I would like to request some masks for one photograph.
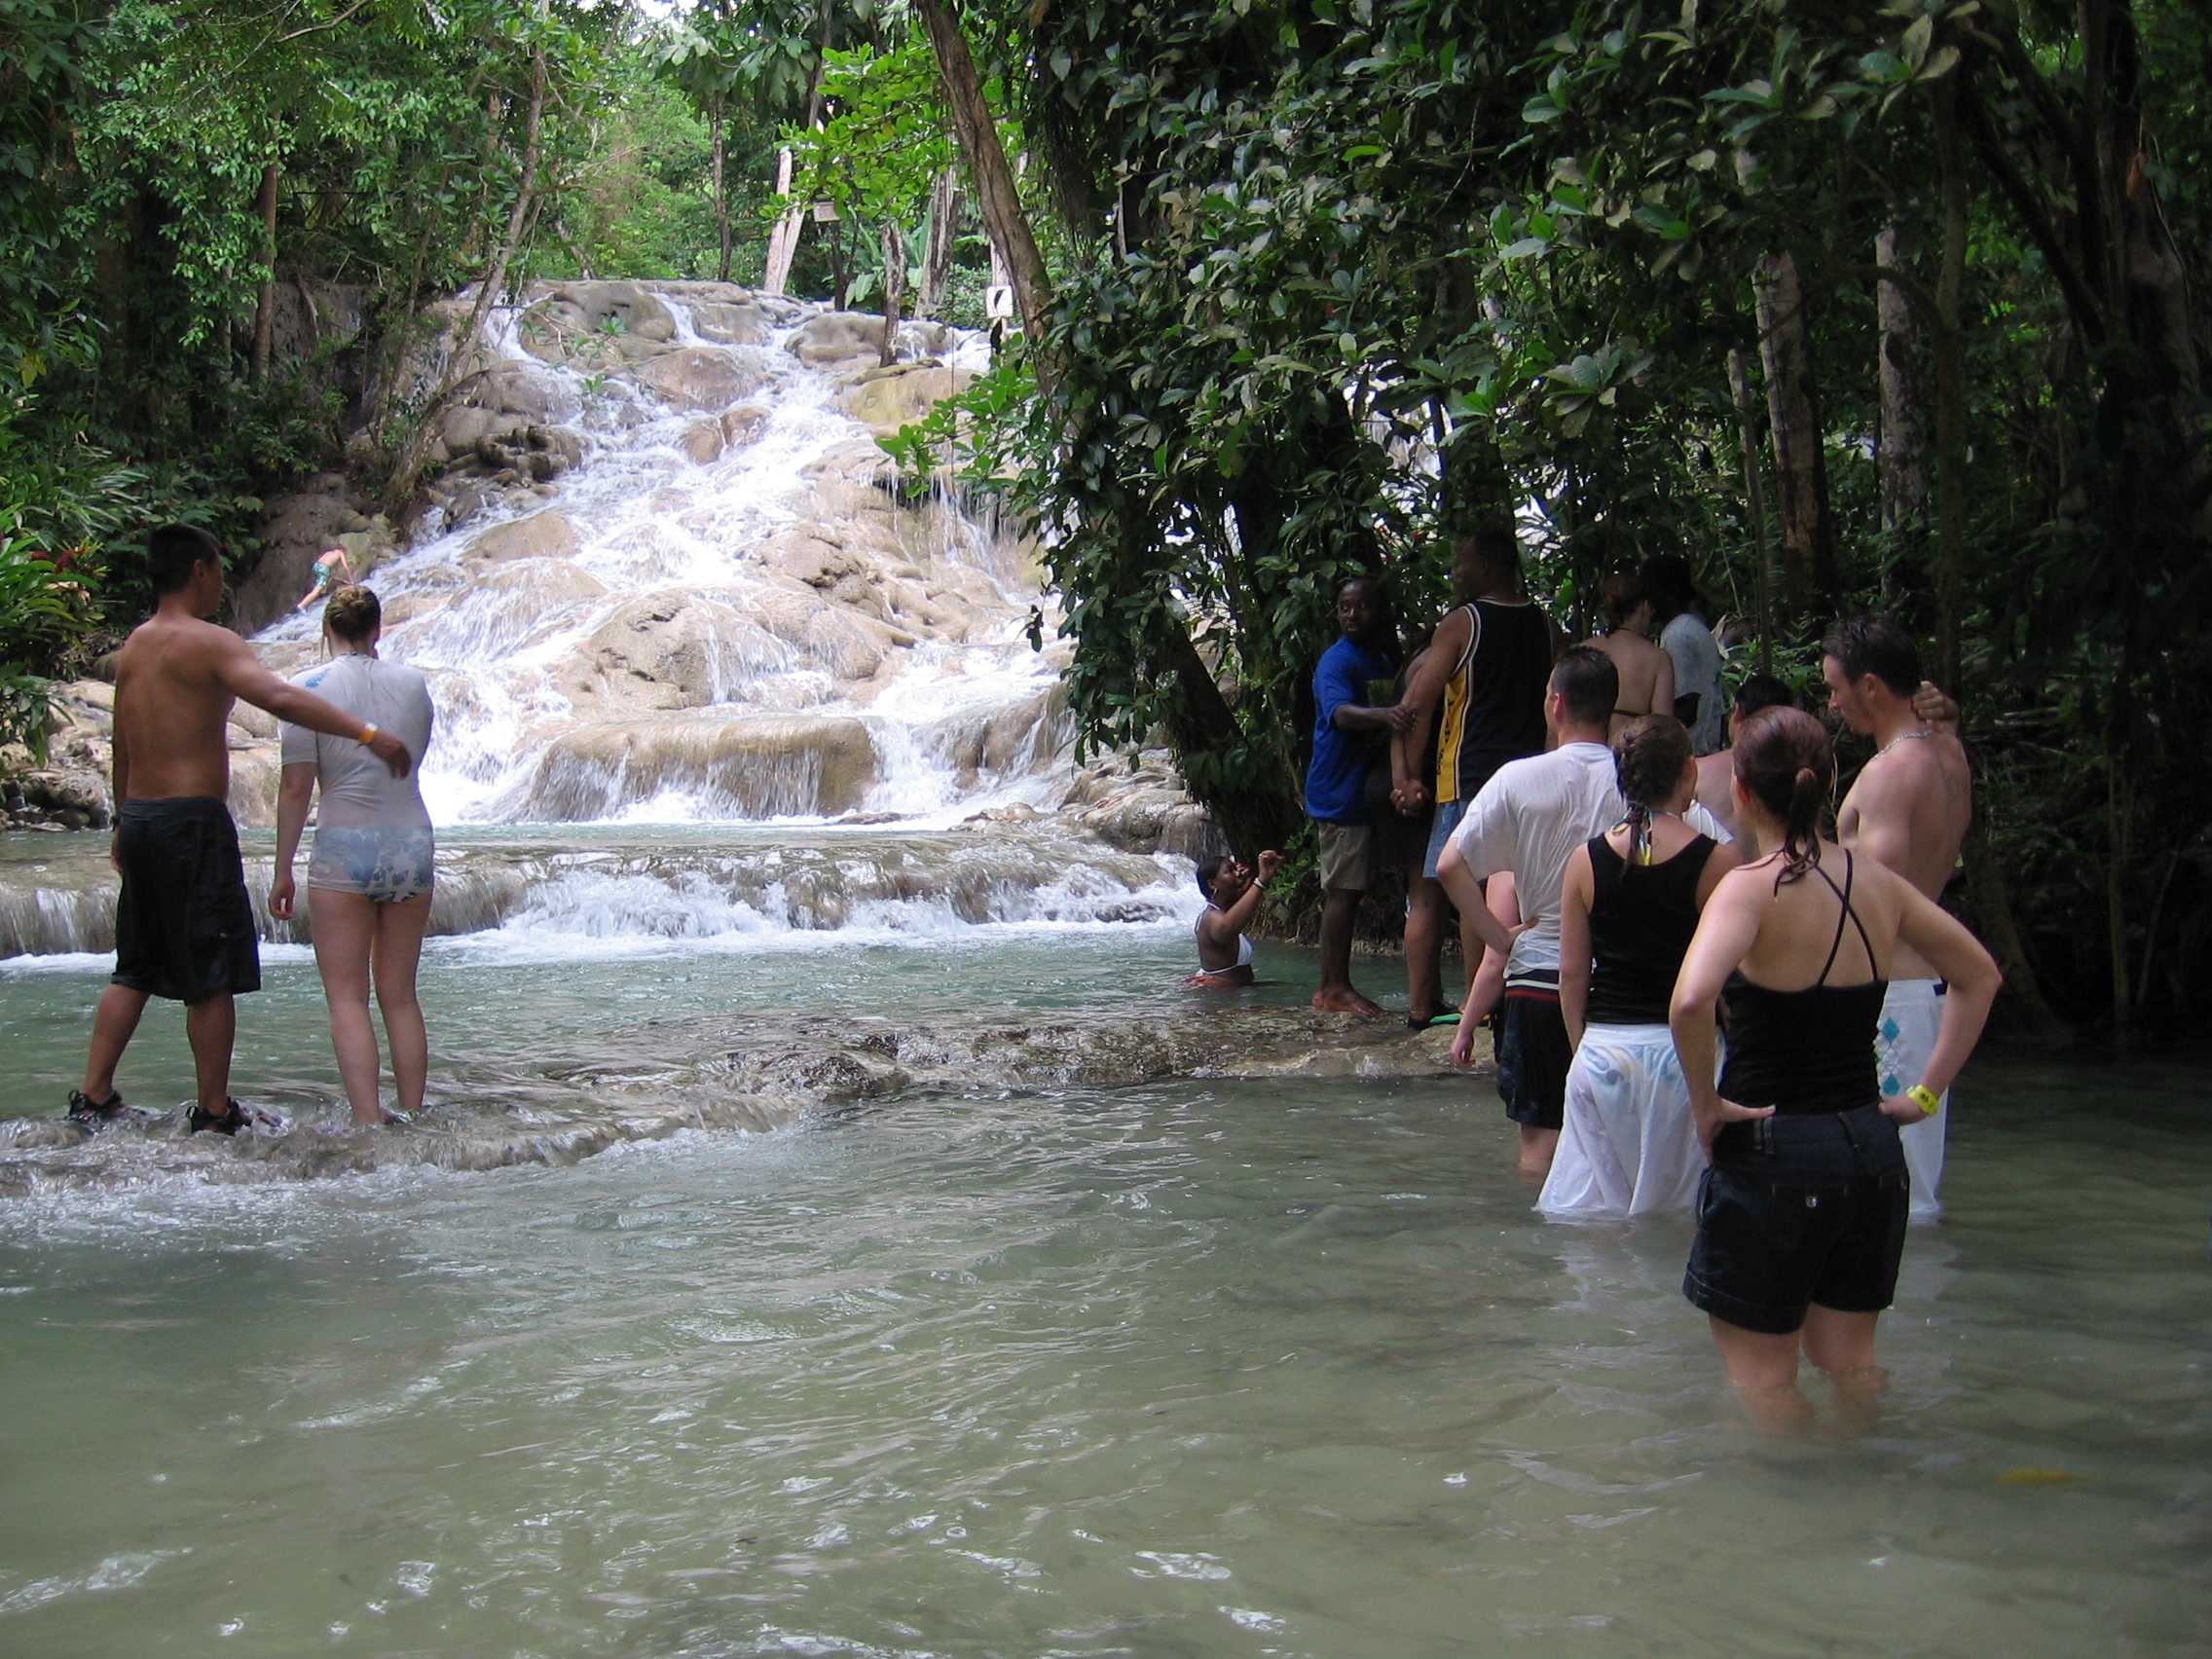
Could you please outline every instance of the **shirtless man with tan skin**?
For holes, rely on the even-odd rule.
[[[1607,578],[1601,589],[1606,631],[1583,643],[1605,653],[1613,662],[1620,681],[1619,700],[1610,719],[1610,733],[1616,737],[1633,719],[1650,713],[1673,713],[1675,701],[1675,674],[1672,657],[1649,638],[1653,615],[1651,604],[1636,575],[1624,571]]]
[[[1931,901],[1938,900],[1954,871],[1972,818],[1972,777],[1965,750],[1950,726],[1929,723],[1914,704],[1924,685],[1916,645],[1910,636],[1885,617],[1858,617],[1839,622],[1823,641],[1823,672],[1833,711],[1854,732],[1873,738],[1877,752],[1862,768],[1837,814],[1838,841],[1900,874]],[[1891,957],[1888,991],[1877,1032],[1878,1080],[1886,1091],[1919,1077],[1939,1030],[1946,987],[1931,967],[1901,941]],[[1902,1130],[1914,1220],[1931,1220],[1940,1213],[1939,1193],[1948,1112],[1939,1107],[1932,1117]]]
[[[1707,809],[1733,836],[1740,836],[1739,827],[1733,820],[1733,745],[1744,722],[1766,708],[1796,706],[1790,686],[1773,675],[1755,671],[1746,677],[1739,686],[1727,719],[1729,747],[1698,758],[1697,803]],[[1923,682],[1912,700],[1912,711],[1921,723],[1955,731],[1960,712],[1957,703],[1931,682]]]
[[[227,724],[235,700],[242,699],[284,720],[361,743],[399,777],[413,765],[406,745],[267,670],[240,636],[208,621],[222,600],[224,571],[221,545],[198,528],[170,524],[150,534],[146,560],[158,609],[129,638],[119,655],[114,705],[113,778],[116,823],[112,857],[123,878],[116,922],[118,966],[95,1013],[83,1088],[71,1094],[67,1116],[89,1131],[103,1127],[129,1113],[114,1087],[114,1074],[151,995],[182,1001],[197,1072],[197,1097],[188,1128],[235,1134],[249,1119],[227,1091],[236,1023],[234,996],[260,988],[257,938],[228,798]]]

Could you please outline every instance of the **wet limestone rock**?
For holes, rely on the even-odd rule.
[[[1131,759],[1123,756],[1096,762],[1078,775],[1063,803],[1062,816],[1124,851],[1177,853],[1197,860],[1226,848],[1208,814],[1185,790],[1166,750],[1148,750]]]
[[[724,413],[719,420],[725,449],[735,449],[747,446],[758,440],[769,424],[772,413],[766,407],[756,404],[745,404]]]
[[[877,775],[874,751],[865,723],[851,717],[700,713],[602,723],[575,728],[555,739],[540,761],[523,816],[556,822],[605,817],[627,803],[672,790],[717,794],[754,818],[793,813],[841,814],[858,807]]]
[[[765,381],[761,373],[741,363],[730,351],[713,348],[684,348],[660,354],[638,368],[633,377],[640,386],[677,408],[712,412],[722,411],[757,390]]]
[[[749,300],[744,302],[697,301],[689,307],[693,331],[702,339],[718,345],[766,345],[771,337],[773,325],[763,309]]]
[[[720,422],[709,419],[696,422],[687,427],[678,443],[694,464],[703,465],[710,464],[720,457],[727,442]]]
[[[902,427],[924,418],[937,403],[965,389],[975,377],[968,372],[929,359],[910,363],[898,363],[864,371],[842,396],[845,411],[865,424],[879,438],[894,436]]]
[[[871,313],[849,312],[823,312],[811,317],[792,333],[784,349],[804,363],[819,368],[853,366],[880,361],[884,318]]]
[[[736,697],[759,671],[784,667],[790,658],[790,648],[727,604],[693,589],[666,589],[633,598],[620,605],[592,631],[564,678],[564,694],[579,707],[594,709],[601,719],[651,712],[700,708]]]
[[[475,537],[466,554],[470,560],[492,563],[539,558],[571,558],[581,551],[581,543],[571,523],[559,512],[547,510],[493,527]]]
[[[518,320],[518,337],[525,350],[543,361],[565,365],[587,373],[611,371],[645,360],[666,350],[677,334],[673,316],[659,299],[637,283],[617,281],[577,281],[559,284],[528,307]]]

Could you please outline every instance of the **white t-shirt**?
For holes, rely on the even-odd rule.
[[[433,726],[433,706],[424,676],[410,667],[350,652],[294,676],[295,682],[342,710],[395,735],[407,746],[414,762],[406,779],[393,778],[383,761],[354,740],[320,734],[287,721],[280,725],[281,763],[314,762],[321,795],[316,822],[323,828],[428,829],[430,820],[417,784]]]
[[[1715,638],[1701,617],[1685,611],[1670,619],[1661,632],[1660,644],[1672,660],[1676,697],[1699,696],[1698,716],[1690,729],[1694,754],[1701,756],[1716,753],[1722,746],[1724,724],[1720,682],[1721,657]]]
[[[1494,773],[1470,805],[1455,836],[1461,858],[1478,880],[1501,872],[1512,874],[1521,917],[1530,926],[1515,938],[1507,967],[1508,980],[1533,974],[1546,983],[1556,981],[1560,959],[1560,906],[1565,868],[1578,847],[1623,821],[1628,807],[1616,785],[1614,756],[1606,744],[1576,740],[1544,755],[1511,761]],[[1724,844],[1729,834],[1702,806],[1693,804],[1683,816],[1688,827]]]

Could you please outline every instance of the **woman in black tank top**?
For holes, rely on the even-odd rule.
[[[1676,986],[1669,1018],[1710,1164],[1697,1195],[1698,1233],[1683,1283],[1686,1297],[1707,1312],[1729,1377],[1769,1426],[1799,1422],[1811,1409],[1793,1387],[1800,1351],[1845,1385],[1870,1389],[1882,1380],[1874,1361],[1874,1324],[1894,1296],[1908,1212],[1907,1183],[1898,1125],[1924,1118],[1970,1054],[2000,982],[1995,964],[1959,923],[1875,861],[1860,861],[1817,833],[1834,788],[1833,756],[1820,723],[1796,709],[1769,709],[1745,723],[1735,748],[1733,796],[1748,863],[1721,880],[1702,914]],[[1900,1097],[1881,1098],[1872,1056],[1886,960],[1901,939],[1950,981],[1941,1033],[1925,1075]],[[1715,1007],[1728,1012],[1730,1052],[1717,1088],[1713,1081]]]
[[[1547,1214],[1626,1216],[1689,1207],[1704,1162],[1667,1019],[1670,998],[1703,903],[1737,857],[1682,819],[1694,802],[1696,772],[1688,731],[1672,715],[1636,718],[1612,740],[1616,781],[1628,807],[1624,823],[1592,839],[1568,861],[1562,887],[1560,989],[1563,1017],[1575,1051],[1567,1076],[1563,1133],[1536,1207]]]

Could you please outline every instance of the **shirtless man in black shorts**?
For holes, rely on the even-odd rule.
[[[197,1071],[197,1101],[188,1118],[190,1129],[235,1133],[248,1119],[227,1092],[235,1030],[234,995],[260,988],[257,937],[228,800],[227,724],[234,702],[240,698],[281,719],[363,744],[400,777],[413,761],[405,745],[266,669],[239,635],[208,621],[221,604],[224,573],[221,544],[198,528],[171,524],[148,536],[147,564],[158,609],[132,633],[118,657],[113,732],[114,861],[124,879],[117,913],[117,967],[96,1010],[83,1087],[69,1097],[68,1117],[91,1131],[127,1115],[113,1076],[151,995],[182,1001]]]

